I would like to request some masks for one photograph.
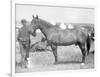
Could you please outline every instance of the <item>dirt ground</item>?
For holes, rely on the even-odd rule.
[[[80,50],[78,46],[72,45],[70,46],[59,46],[58,49],[57,54],[58,52],[58,64],[54,64],[55,60],[54,59],[53,53],[51,51],[39,52],[30,53],[30,60],[31,58],[30,62],[31,60],[30,68],[24,69],[26,68],[21,68],[20,66],[16,66],[16,73],[26,72],[30,72],[43,71],[49,71],[64,70],[69,70],[84,69],[93,69],[94,67],[94,54],[90,53],[89,56],[86,57],[86,62],[84,66],[82,65],[81,64],[82,55]],[[20,61],[20,57],[19,50],[20,52],[19,48],[18,43],[16,43],[16,60],[17,62]],[[35,43],[35,42],[40,40],[42,35],[38,34],[37,37],[32,37],[31,39],[33,40],[30,42],[34,43]],[[94,49],[93,46],[95,44],[92,44],[91,51]]]

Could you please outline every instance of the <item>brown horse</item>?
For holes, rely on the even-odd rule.
[[[17,39],[20,44],[20,51],[22,59],[21,60],[21,65],[26,67],[27,61],[28,56],[29,57],[30,43],[30,35],[31,35],[35,36],[36,35],[32,33],[34,33],[32,28],[33,28],[30,24],[29,25],[25,19],[22,19],[21,22],[23,26],[23,27],[19,29],[19,31]]]
[[[67,46],[75,44],[77,44],[80,48],[82,52],[82,56],[83,54],[82,59],[82,63],[85,63],[86,52],[88,56],[89,52],[89,50],[90,46],[89,48],[90,44],[90,40],[89,35],[86,29],[76,28],[72,29],[62,30],[61,28],[54,26],[48,22],[40,18],[37,17],[39,16],[34,17],[33,15],[33,18],[31,22],[31,24],[33,27],[35,33],[37,29],[40,29],[42,33],[43,33],[46,38],[46,41],[47,39],[49,45],[51,46],[55,59],[55,63],[59,62],[58,61],[57,54],[57,46]]]

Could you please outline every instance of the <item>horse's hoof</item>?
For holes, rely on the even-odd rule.
[[[86,63],[81,63],[81,66],[84,66],[85,64]]]
[[[94,51],[90,52],[93,54],[94,54]]]

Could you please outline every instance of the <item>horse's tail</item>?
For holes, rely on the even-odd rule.
[[[87,42],[87,55],[89,55],[89,52],[91,44],[91,40],[89,35],[88,33]]]

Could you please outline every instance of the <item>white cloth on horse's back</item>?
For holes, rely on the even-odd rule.
[[[59,27],[62,29],[66,29],[66,25],[63,23],[61,23]]]
[[[68,27],[68,29],[73,29],[75,27],[71,24],[69,24]]]
[[[87,31],[87,29],[83,27],[80,27],[81,30],[86,31]]]
[[[56,25],[56,22],[52,21],[49,22],[54,26]]]

